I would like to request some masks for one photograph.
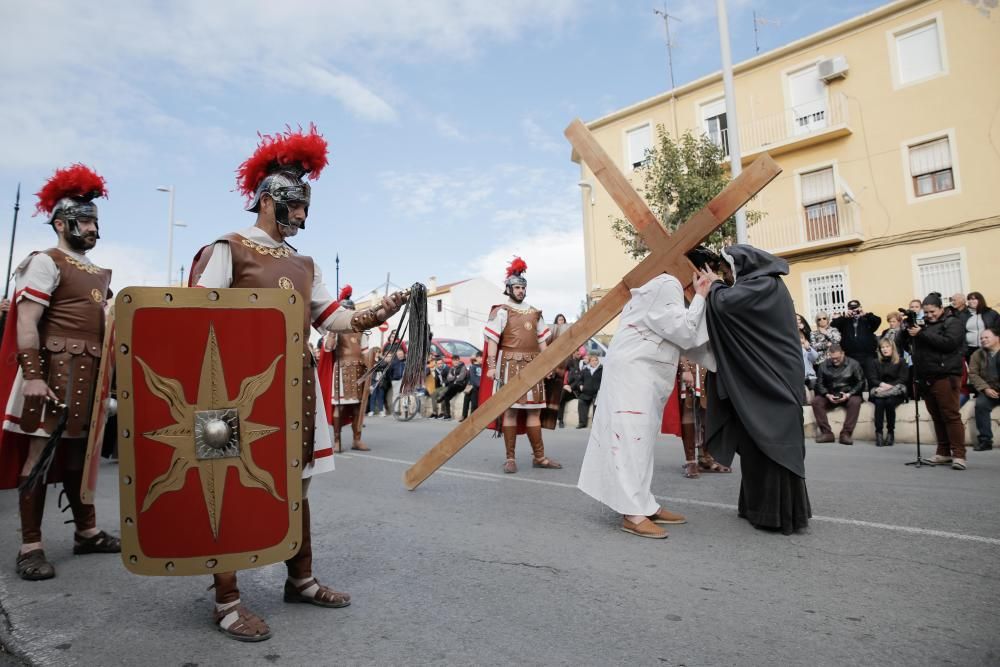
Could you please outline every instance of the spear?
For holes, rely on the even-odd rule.
[[[3,299],[7,299],[9,295],[9,286],[12,268],[12,263],[14,250],[14,246],[19,208],[20,190],[20,183],[18,183],[14,208],[13,222],[11,239],[6,276],[4,295]]]

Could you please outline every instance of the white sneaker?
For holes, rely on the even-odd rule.
[[[368,412],[367,411],[366,416],[372,417],[370,416],[374,416],[374,412]]]
[[[927,463],[934,465],[944,464],[952,462],[952,457],[948,456],[944,456],[935,454],[935,455],[928,459],[927,458]]]
[[[965,460],[960,458],[954,458],[951,465],[952,469],[957,470],[966,470],[967,466]]]

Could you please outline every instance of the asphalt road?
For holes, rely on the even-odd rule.
[[[562,471],[532,470],[527,442],[519,443],[519,474],[502,475],[502,444],[483,434],[414,493],[403,490],[403,470],[445,434],[452,424],[429,421],[404,423],[371,418],[364,435],[373,452],[340,456],[337,471],[316,480],[311,489],[316,575],[324,582],[351,593],[355,602],[347,609],[331,610],[282,603],[283,565],[270,566],[240,575],[244,602],[269,620],[275,638],[259,644],[240,644],[213,631],[208,578],[145,578],[128,574],[115,556],[71,556],[71,529],[56,512],[53,492],[44,528],[58,577],[48,582],[22,582],[13,571],[17,532],[16,493],[0,493],[0,533],[7,556],[0,571],[0,638],[23,662],[41,665],[304,665],[308,664],[613,665],[997,665],[1000,661],[998,622],[1000,534],[1000,452],[970,453],[968,471],[903,466],[916,455],[914,446],[808,445],[807,467],[814,519],[807,534],[789,537],[757,531],[735,515],[739,473],[683,479],[680,441],[666,437],[658,450],[653,489],[666,507],[686,514],[690,523],[670,528],[669,540],[645,540],[618,531],[619,518],[574,488],[589,431],[547,431],[548,454],[564,463]],[[99,524],[117,529],[117,479],[114,465],[104,464],[98,506]],[[16,662],[0,651],[0,666]]]

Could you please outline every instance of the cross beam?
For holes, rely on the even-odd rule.
[[[575,119],[565,131],[568,140],[643,239],[650,251],[649,255],[628,273],[574,324],[460,424],[404,473],[404,485],[412,491],[497,419],[531,387],[537,383],[621,312],[631,296],[630,289],[639,287],[663,272],[673,274],[686,288],[690,287],[694,268],[685,255],[705,239],[780,173],[780,167],[766,154],[759,158],[670,236],[581,121]]]

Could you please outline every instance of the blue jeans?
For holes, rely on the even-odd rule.
[[[975,418],[979,442],[984,443],[992,443],[993,439],[991,419],[991,413],[994,407],[1000,405],[1000,399],[993,399],[983,393],[979,393],[976,397],[975,402]]]
[[[385,391],[384,386],[380,383],[374,387],[369,400],[369,411],[379,415],[384,411],[385,399]]]

